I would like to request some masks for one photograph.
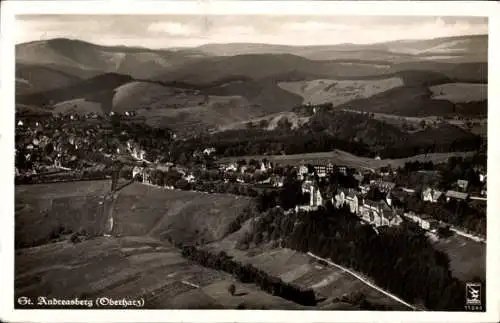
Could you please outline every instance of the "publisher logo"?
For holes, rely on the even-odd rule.
[[[481,299],[481,284],[477,283],[466,283],[466,305],[480,305],[482,304]]]

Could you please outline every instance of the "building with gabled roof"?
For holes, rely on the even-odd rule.
[[[443,192],[440,191],[429,187],[428,187],[422,191],[422,199],[423,201],[427,201],[433,203],[437,203],[441,196],[442,196]]]
[[[465,201],[467,200],[469,196],[467,193],[454,191],[452,190],[448,190],[445,195],[446,197],[446,201],[450,201],[452,199]]]
[[[457,180],[457,184],[458,188],[465,192],[467,190],[469,182],[467,180],[459,179],[461,180]]]

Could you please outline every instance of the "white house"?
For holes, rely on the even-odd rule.
[[[484,183],[486,181],[487,177],[487,175],[485,174],[481,174],[483,173],[479,174],[479,178],[481,183]]]
[[[299,168],[297,173],[299,180],[304,180],[306,174],[307,175],[309,172],[309,170],[307,166],[305,165],[301,165]]]
[[[184,179],[190,183],[196,182],[195,181],[196,179],[194,175],[192,174],[188,174],[190,175],[187,175]]]
[[[345,195],[343,191],[339,191],[333,198],[332,196],[332,203],[336,208],[340,208],[344,205],[345,201]]]
[[[17,124],[19,126],[23,126],[24,124],[20,119]]]
[[[138,175],[142,174],[143,170],[143,168],[138,166],[135,166],[132,171],[132,177],[134,178]]]
[[[317,185],[313,185],[311,186],[310,195],[310,206],[315,207],[317,207],[323,205],[323,198],[321,193]]]
[[[457,182],[457,186],[464,191],[466,191],[469,183],[468,182],[467,180],[458,180]]]
[[[238,168],[236,163],[233,163],[229,164],[226,168],[225,166],[225,171],[237,171]]]
[[[359,201],[356,192],[353,191],[355,190],[349,190],[345,198],[345,202],[349,207],[351,213],[357,214],[359,210]]]
[[[436,203],[439,199],[441,197],[442,193],[441,191],[430,188],[425,188],[422,193],[422,197],[423,201],[427,201],[432,203]]]
[[[216,150],[214,147],[209,147],[211,148],[205,148],[203,152],[204,155],[208,155],[209,156],[217,151]]]

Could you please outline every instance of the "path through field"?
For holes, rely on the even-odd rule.
[[[394,295],[369,282],[369,281],[355,273],[344,267],[334,263],[331,261],[317,256],[310,252],[306,253],[313,258],[323,261],[348,273],[367,285],[376,290],[391,298],[404,305],[412,309],[413,310],[418,310],[418,308],[406,302]]]

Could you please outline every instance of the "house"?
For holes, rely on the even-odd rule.
[[[347,192],[347,193],[345,197],[345,203],[348,205],[351,212],[352,213],[357,214],[359,210],[359,202],[358,197],[355,191],[351,189]]]
[[[271,184],[275,187],[282,187],[284,182],[284,177],[282,176],[278,177],[275,177],[271,178]]]
[[[230,164],[225,167],[225,171],[237,171],[238,169],[238,167],[236,163],[232,163]]]
[[[318,175],[318,176],[323,177],[327,175],[325,174],[331,173],[335,170],[335,166],[331,163],[317,163],[313,165],[314,169]]]
[[[391,175],[391,171],[389,167],[385,166],[380,168],[380,175],[383,176],[387,176]]]
[[[362,219],[370,223],[376,227],[383,226],[396,226],[400,225],[403,220],[387,202],[388,201],[380,201],[376,202],[369,200],[364,199],[362,204],[359,208],[359,214]]]
[[[347,167],[343,166],[341,166],[337,168],[337,171],[341,174],[345,176],[347,176]],[[331,165],[333,164],[328,164]]]
[[[264,172],[272,169],[272,166],[270,162],[268,161],[262,161],[261,163],[260,170]]]
[[[469,183],[468,182],[467,180],[459,180],[457,181],[457,185],[462,191],[466,191]]]
[[[424,189],[422,193],[422,199],[423,201],[427,201],[432,203],[436,203],[442,195],[442,192],[438,190],[433,189],[429,187],[425,189]]]
[[[144,168],[143,167],[135,166],[132,170],[132,178],[136,178],[136,176],[142,176],[144,171]]]
[[[192,174],[190,174],[184,177],[184,178],[188,183],[192,183],[196,181],[196,177]]]
[[[411,211],[407,213],[404,213],[404,216],[416,224],[420,227],[425,230],[430,230],[431,228],[431,217],[425,214],[419,215],[415,214],[415,212]]]
[[[452,199],[466,201],[468,198],[469,197],[467,193],[448,190],[445,195],[446,197],[446,201],[448,202]]]
[[[359,188],[362,194],[367,194],[370,190],[370,186],[368,185],[360,185]]]
[[[209,156],[217,151],[216,150],[214,147],[209,147],[211,148],[206,148],[203,150],[203,154]]]
[[[323,205],[323,197],[317,184],[315,181],[307,181],[303,183],[302,188],[302,192],[305,193],[309,193],[310,195],[310,201],[309,206],[313,207],[317,207],[318,206]]]
[[[332,199],[331,201],[335,208],[342,208],[345,202],[345,194],[341,189]]]
[[[487,178],[487,174],[480,173],[479,176],[480,182],[482,183],[486,182]]]
[[[388,192],[395,188],[396,184],[392,182],[383,181],[381,180],[377,180],[379,181],[374,181],[374,183],[373,184],[378,187],[380,191],[384,192]]]
[[[305,193],[310,193],[311,189],[312,184],[313,186],[313,181],[309,180],[305,180],[302,184],[302,191],[303,195]]]
[[[20,119],[17,124],[17,126],[23,126],[24,124]]]
[[[298,170],[297,175],[299,180],[304,180],[306,174],[307,175],[309,172],[309,170],[307,166],[305,165],[301,165]]]

